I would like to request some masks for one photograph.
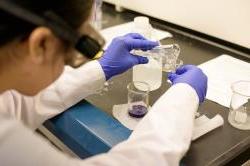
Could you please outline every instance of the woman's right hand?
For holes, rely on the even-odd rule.
[[[138,56],[134,55],[129,52],[134,49],[149,50],[157,46],[158,46],[158,42],[149,41],[139,34],[133,33],[131,33],[124,36],[119,37],[115,38],[107,49],[104,54],[99,60],[99,62],[105,74],[107,80],[114,76],[122,73],[133,67],[135,65],[148,63],[148,59],[146,57]]]
[[[201,103],[204,102],[206,96],[207,90],[207,81],[208,79],[201,69],[193,65],[184,65],[177,69],[175,73],[170,73],[168,76],[169,80],[171,81],[173,85],[179,83],[186,83],[193,87],[197,94],[199,98],[199,102]]]

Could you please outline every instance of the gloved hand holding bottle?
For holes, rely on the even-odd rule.
[[[148,59],[145,57],[134,55],[129,52],[134,49],[149,50],[155,47],[156,46],[158,46],[158,42],[150,41],[146,39],[142,36],[140,34],[132,33],[131,33],[124,36],[115,38],[107,49],[103,56],[99,59],[99,62],[105,74],[107,80],[114,76],[122,73],[133,67],[135,65],[140,64],[144,64],[148,63]]]
[[[207,91],[207,77],[202,71],[202,70],[197,67],[193,65],[184,65],[177,69],[175,73],[170,73],[168,76],[169,80],[171,81],[173,85],[179,83],[186,83],[190,85],[196,92],[199,98],[199,102],[201,103],[204,102]]]

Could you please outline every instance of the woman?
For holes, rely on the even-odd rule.
[[[193,125],[194,114],[198,107],[199,102],[203,102],[206,94],[207,79],[200,69],[190,65],[181,67],[174,73],[170,74],[169,78],[173,85],[155,104],[136,129],[128,140],[116,146],[110,152],[83,161],[71,158],[53,148],[44,140],[37,135],[33,131],[46,120],[60,113],[92,93],[101,88],[104,82],[114,76],[122,73],[135,65],[149,62],[147,58],[131,55],[130,50],[139,49],[147,50],[157,46],[156,42],[149,41],[137,34],[130,34],[114,39],[102,57],[97,61],[92,61],[76,69],[68,66],[64,67],[65,63],[74,56],[75,52],[72,46],[54,34],[50,28],[31,24],[3,11],[0,11],[0,83],[0,157],[1,165],[88,165],[115,165],[142,165],[146,166],[159,165],[179,165],[180,160],[188,149],[190,143]],[[81,34],[85,33],[85,28],[88,24],[88,19],[91,12],[92,0],[57,0],[51,1],[45,0],[41,1],[25,0],[11,0],[11,1],[37,14],[42,14],[49,10],[64,19],[70,26]]]

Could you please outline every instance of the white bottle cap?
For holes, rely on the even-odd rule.
[[[149,19],[148,17],[140,16],[139,17],[135,17],[134,19],[134,23],[136,27],[142,27],[146,28],[150,26]]]

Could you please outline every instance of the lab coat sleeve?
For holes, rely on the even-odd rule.
[[[52,117],[62,112],[78,102],[89,95],[94,93],[103,86],[105,80],[105,76],[103,71],[100,65],[97,61],[93,61],[84,65],[77,69],[74,69],[68,66],[66,66],[63,73],[54,83],[34,97],[29,97],[21,95],[15,91],[10,91],[1,97],[3,97],[5,101],[0,105],[6,105],[10,104],[7,109],[11,114],[12,117],[13,115],[16,119],[21,120],[30,128],[35,129],[40,126],[43,122]]]
[[[187,151],[190,145],[192,135],[194,118],[198,107],[198,97],[194,89],[189,86],[190,85],[180,83],[182,84],[177,84],[168,90],[153,106],[147,115],[136,128],[128,140],[114,147],[109,153],[110,156],[106,155],[99,156],[99,160],[96,158],[91,159],[87,162],[102,163],[105,161],[106,165],[139,166],[137,165],[146,166],[179,166],[179,162]],[[113,158],[113,161],[110,159]]]
[[[63,154],[52,147],[41,138],[34,134],[19,123],[14,121],[4,119],[0,119],[0,156],[1,164],[6,165],[25,165],[29,166],[33,165],[44,166],[42,165],[52,166],[56,165],[67,166],[135,166],[178,166],[180,160],[188,149],[190,144],[193,126],[194,114],[198,106],[198,97],[195,91],[187,84],[178,84],[174,86],[157,101],[149,112],[137,127],[128,140],[119,144],[107,153],[96,156],[83,161],[81,160],[71,158]]]

